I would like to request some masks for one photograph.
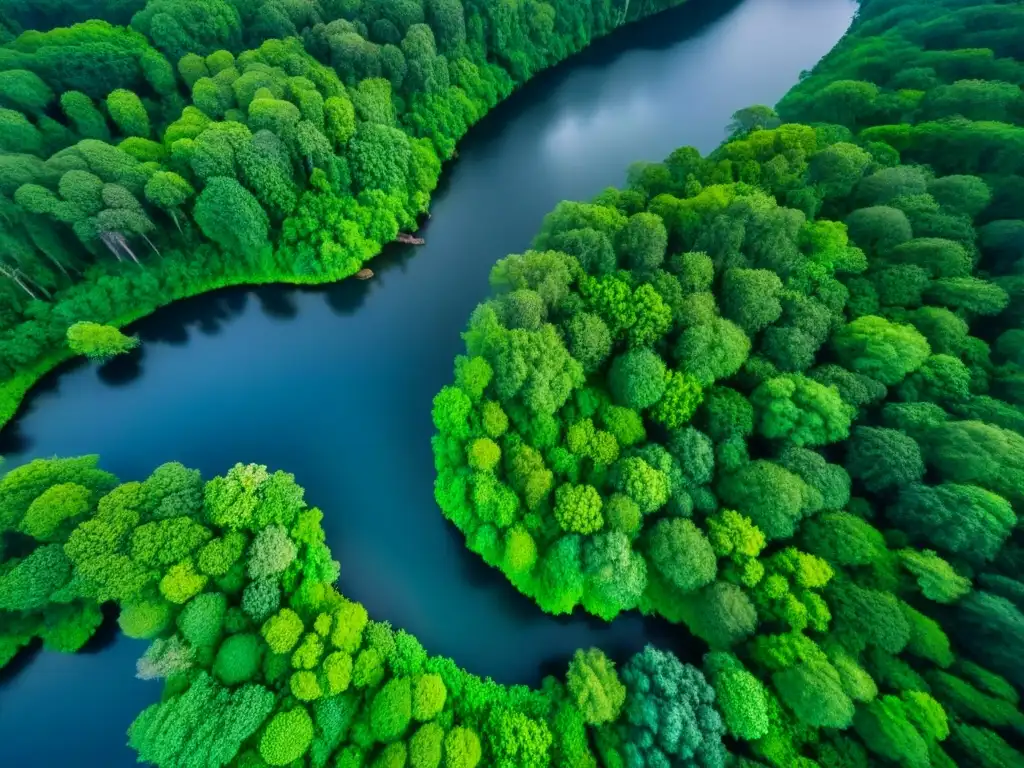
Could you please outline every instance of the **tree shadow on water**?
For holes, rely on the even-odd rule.
[[[0,456],[12,456],[23,455],[31,450],[33,443],[23,431],[19,420],[15,419],[8,423],[0,433]]]
[[[100,366],[97,370],[97,374],[103,383],[112,387],[120,387],[128,385],[138,379],[142,373],[142,365],[145,353],[144,347],[142,346],[127,354],[118,356]]]
[[[267,286],[254,289],[253,292],[264,314],[273,319],[290,320],[297,318],[299,312],[296,300],[296,292],[294,288],[287,288],[280,286]]]
[[[416,253],[417,247],[396,243],[392,243],[385,246],[382,252],[366,263],[366,267],[373,271],[373,277],[367,280],[361,280],[351,277],[315,289],[322,294],[328,307],[335,316],[344,317],[351,316],[362,308],[371,294],[382,287],[385,276],[395,271],[404,272],[408,263]]]
[[[250,289],[242,287],[224,289],[203,295],[181,300],[162,308],[125,329],[125,333],[135,333],[144,342],[159,342],[173,346],[183,346],[189,341],[189,329],[194,328],[204,335],[211,336],[220,333],[226,322],[242,314],[248,303]]]
[[[101,606],[103,621],[91,638],[87,641],[77,653],[88,655],[101,653],[108,648],[117,640],[120,630],[117,620],[119,613],[118,607],[112,603],[106,603]]]
[[[35,639],[27,646],[17,653],[13,659],[0,670],[0,689],[10,684],[22,673],[29,668],[42,651],[42,644],[39,639]]]

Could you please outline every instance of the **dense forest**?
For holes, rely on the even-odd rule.
[[[500,686],[464,672],[450,659],[429,656],[415,637],[369,618],[363,606],[345,599],[333,586],[340,571],[324,541],[321,510],[307,506],[293,476],[257,465],[237,465],[224,476],[204,482],[199,472],[174,463],[161,466],[143,482],[120,483],[90,458],[38,460],[10,471],[0,482],[0,525],[6,552],[0,572],[0,667],[36,634],[51,650],[74,651],[81,647],[102,622],[101,603],[117,603],[120,629],[130,637],[154,640],[136,666],[139,678],[166,680],[162,700],[146,708],[129,728],[128,741],[143,762],[167,768],[298,766],[342,768],[474,768],[478,766],[595,766],[587,725],[614,721],[626,707],[652,709],[651,730],[663,723],[699,722],[702,727],[686,736],[710,766],[723,765],[722,722],[712,706],[714,692],[699,670],[650,647],[619,670],[598,650],[579,651],[570,663],[565,684],[549,677],[541,690]]]
[[[108,0],[79,3],[0,0],[0,425],[12,416],[25,391],[43,372],[79,349],[67,343],[67,329],[77,322],[119,326],[175,299],[232,283],[331,281],[350,276],[401,231],[415,229],[457,140],[494,105],[535,74],[630,20],[679,4],[683,0],[524,0],[517,2],[482,0]]]
[[[454,381],[434,399],[436,501],[475,552],[548,613],[584,610],[607,620],[634,608],[679,623],[708,646],[702,670],[714,689],[730,749],[746,766],[1022,767],[1024,627],[1024,541],[1018,523],[1024,499],[1024,4],[973,0],[863,0],[851,31],[775,108],[752,107],[736,113],[727,142],[707,156],[683,146],[661,163],[634,165],[624,189],[608,189],[588,203],[563,202],[547,216],[529,251],[500,260],[491,271],[492,297],[475,309],[464,334],[466,353],[455,360]],[[595,744],[607,766],[711,765],[679,732],[637,735],[653,711],[626,707],[627,728],[597,726]],[[719,724],[687,720],[680,731],[718,738]]]
[[[607,620],[628,609],[664,617],[703,642],[708,652],[686,662],[652,647],[617,666],[596,648],[578,651],[562,681],[548,677],[539,690],[500,686],[467,673],[341,596],[320,520],[291,475],[245,464],[208,481],[177,463],[162,466],[143,482],[120,483],[92,458],[36,460],[0,478],[0,667],[37,639],[52,650],[77,651],[101,625],[103,604],[117,604],[122,632],[151,641],[136,674],[165,680],[164,697],[139,715],[127,737],[141,760],[161,766],[612,768],[868,768],[1022,768],[1024,599],[1024,313],[1024,4],[973,0],[864,0],[850,33],[773,109],[757,105],[736,113],[727,142],[706,157],[690,147],[630,170],[627,184],[587,203],[563,202],[545,220],[531,250],[502,259],[492,270],[493,296],[472,313],[453,380],[434,400],[437,504],[477,553],[551,614],[581,609]],[[134,344],[109,328],[178,296],[233,281],[337,279],[350,273],[424,212],[441,166],[469,125],[526,78],[628,19],[672,3],[396,0],[232,4],[224,0],[33,4],[0,0],[8,41],[0,48],[1,370],[8,412],[40,367],[70,351],[103,357]]]

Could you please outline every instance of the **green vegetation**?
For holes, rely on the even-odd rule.
[[[12,417],[26,390],[61,359],[93,350],[67,337],[77,322],[120,327],[173,300],[229,284],[283,281],[308,284],[347,278],[426,212],[444,160],[452,158],[457,140],[497,103],[540,70],[559,62],[620,25],[683,2],[679,0],[522,0],[322,0],[299,4],[280,0],[137,0],[75,3],[0,1],[0,425]]]
[[[111,600],[120,606],[119,626],[127,635],[153,641],[136,666],[139,678],[166,680],[163,698],[143,711],[129,729],[129,743],[142,761],[165,767],[270,766],[409,766],[419,768],[597,766],[587,731],[599,727],[602,749],[682,755],[697,749],[708,767],[723,765],[722,727],[690,731],[676,742],[672,735],[681,719],[697,717],[701,723],[721,722],[713,707],[711,690],[701,671],[651,647],[618,670],[598,649],[578,653],[569,668],[567,684],[548,677],[541,688],[504,687],[462,671],[450,658],[430,657],[414,637],[368,618],[365,608],[341,596],[333,585],[340,571],[324,541],[321,510],[307,506],[293,476],[254,465],[237,465],[224,476],[204,482],[199,473],[175,463],[162,466],[144,481],[120,484],[92,458],[37,460],[12,470],[0,482],[0,539],[5,557],[0,567],[0,667],[36,636],[51,650],[77,651],[101,623],[100,605]],[[651,747],[650,732],[664,735],[663,746]]]
[[[646,650],[620,675],[628,696],[644,696],[644,709],[630,710],[627,737],[596,734],[605,765],[713,765],[724,732],[749,766],[1022,766],[1019,654],[1024,642],[1024,567],[1017,515],[1024,511],[1024,169],[1024,14],[1019,3],[970,0],[864,0],[849,35],[773,109],[758,106],[736,113],[728,142],[706,157],[685,146],[660,163],[635,165],[624,189],[608,189],[589,203],[562,202],[545,220],[529,251],[500,260],[490,273],[493,296],[472,312],[453,379],[434,399],[436,500],[472,549],[548,613],[568,613],[579,607],[606,620],[634,608],[681,624],[711,647],[699,682]],[[604,681],[599,661],[580,653],[570,668],[567,686],[592,725],[614,716],[620,690]],[[702,712],[709,682],[720,715]],[[689,724],[684,734],[661,732],[678,718]]]
[[[437,502],[474,551],[552,614],[581,608],[607,620],[634,608],[679,623],[709,646],[699,669],[650,646],[618,668],[597,648],[577,652],[563,682],[548,677],[538,691],[479,680],[341,596],[320,519],[290,475],[248,464],[211,480],[171,463],[140,483],[120,484],[91,457],[35,461],[0,479],[0,664],[38,637],[48,649],[77,651],[98,628],[103,603],[117,603],[124,632],[153,642],[136,667],[139,677],[166,679],[165,695],[133,723],[128,738],[142,760],[161,766],[663,767],[1023,767],[1020,650],[1024,645],[1024,559],[1017,518],[1024,504],[1024,112],[1024,16],[1019,3],[970,0],[864,0],[853,29],[774,110],[759,105],[736,113],[730,140],[706,158],[690,147],[630,170],[628,187],[555,208],[528,252],[503,259],[492,270],[493,297],[472,313],[453,383],[434,399]],[[0,50],[0,152],[5,249],[2,360],[9,394],[59,355],[60,344],[102,358],[133,346],[111,326],[166,300],[230,280],[333,279],[347,275],[419,215],[456,138],[518,83],[626,19],[611,3],[347,0],[322,8],[153,0],[118,9],[126,28],[97,22],[15,36]],[[56,3],[33,12],[57,20],[92,10]],[[5,24],[21,24],[22,6],[3,2]],[[630,18],[668,4],[631,3]]]

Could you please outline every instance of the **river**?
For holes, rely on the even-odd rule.
[[[607,186],[620,184],[631,161],[660,159],[684,143],[708,152],[723,140],[730,113],[752,103],[773,103],[840,38],[855,12],[854,0],[693,0],[691,4],[616,33],[568,63],[537,78],[472,130],[440,183],[421,248],[393,247],[371,263],[377,277],[315,289],[280,287],[223,290],[163,309],[129,329],[144,341],[139,354],[101,366],[71,363],[45,379],[0,438],[7,468],[41,456],[99,453],[104,467],[125,479],[140,479],[162,462],[177,460],[212,477],[241,460],[293,472],[312,503],[324,509],[328,544],[341,564],[340,589],[379,618],[414,633],[431,653],[447,655],[471,671],[507,683],[538,683],[543,673],[560,673],[576,647],[601,646],[620,659],[652,642],[693,657],[681,630],[633,614],[608,625],[584,616],[547,617],[465,548],[460,534],[442,519],[432,497],[431,398],[448,381],[468,313],[486,295],[488,270],[499,257],[527,248],[545,213],[561,199],[588,199]],[[110,767],[135,764],[123,734],[134,716],[159,695],[159,684],[134,680],[134,661],[146,646],[110,632],[76,657],[44,652],[19,660],[0,685],[0,742],[6,765]]]

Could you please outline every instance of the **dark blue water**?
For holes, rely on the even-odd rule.
[[[856,7],[853,0],[744,0],[727,5],[698,1],[619,33],[532,83],[471,131],[436,195],[424,247],[391,250],[371,264],[377,277],[308,291],[285,287],[217,292],[164,309],[132,328],[144,341],[139,355],[102,367],[79,363],[50,376],[0,438],[9,467],[40,456],[100,453],[104,466],[124,479],[140,479],[162,462],[177,460],[213,476],[242,460],[294,472],[310,502],[324,509],[328,542],[342,567],[340,589],[380,618],[416,634],[430,652],[450,656],[471,671],[503,682],[536,684],[544,673],[560,672],[576,647],[598,645],[621,658],[651,641],[692,655],[681,630],[631,614],[608,625],[583,617],[549,618],[464,548],[460,535],[443,520],[432,498],[430,399],[450,378],[451,360],[461,349],[460,333],[472,308],[486,295],[488,270],[497,258],[526,249],[544,214],[562,199],[585,199],[622,180],[631,161],[660,159],[682,143],[708,151],[721,142],[731,112],[745,105],[775,102],[844,32]],[[159,695],[159,685],[133,679],[134,661],[145,645],[112,635],[91,653],[72,657],[43,652],[22,663],[0,688],[0,742],[5,766],[129,766],[135,757],[124,745],[124,731],[137,712]]]

